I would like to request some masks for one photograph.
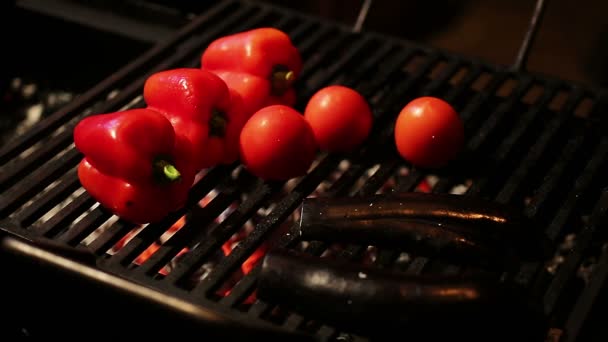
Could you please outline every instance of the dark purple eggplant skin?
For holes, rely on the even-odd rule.
[[[260,299],[292,309],[313,319],[318,319],[341,328],[362,333],[378,333],[402,329],[405,325],[421,327],[427,325],[438,328],[455,325],[468,324],[474,326],[486,319],[494,317],[500,320],[505,313],[515,311],[521,315],[529,311],[523,291],[516,287],[498,282],[498,276],[483,274],[465,276],[449,275],[408,275],[387,270],[334,261],[276,249],[265,256],[258,279],[257,295]]]
[[[343,242],[397,248],[419,255],[433,256],[452,261],[462,261],[473,264],[487,265],[494,264],[508,264],[516,261],[517,257],[511,253],[502,241],[494,241],[480,234],[476,235],[456,225],[417,220],[406,220],[395,218],[386,218],[355,220],[334,220],[327,222],[317,221],[317,224],[306,224],[306,217],[303,217],[299,232],[301,238],[305,240],[319,240],[337,242]]]
[[[303,202],[299,230],[302,239],[353,242],[368,245],[389,245],[401,247],[418,253],[469,259],[471,256],[508,261],[516,254],[517,259],[541,259],[547,256],[550,251],[546,237],[535,229],[534,225],[518,211],[501,204],[468,196],[444,194],[408,193],[387,194],[362,197],[320,198],[308,198]]]
[[[369,196],[322,198],[309,198],[305,200],[306,206],[314,213],[313,208],[324,219],[369,219],[393,217],[417,219],[431,219],[437,221],[445,220],[458,221],[471,224],[488,224],[496,226],[521,226],[527,219],[521,212],[506,205],[472,196],[448,194],[439,194],[415,192],[404,192],[400,193],[378,194]]]

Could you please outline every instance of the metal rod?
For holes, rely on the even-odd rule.
[[[356,21],[354,26],[353,27],[353,32],[359,33],[361,30],[364,22],[367,16],[372,3],[372,0],[364,0],[364,1],[360,10]]]
[[[530,50],[531,47],[536,37],[537,32],[543,17],[545,11],[546,5],[547,0],[537,0],[535,7],[529,26],[522,42],[512,69],[517,72],[523,71],[525,69]]]

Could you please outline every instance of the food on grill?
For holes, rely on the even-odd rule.
[[[457,157],[464,143],[464,126],[459,116],[452,106],[443,100],[432,97],[420,97],[408,103],[400,112],[396,122],[394,131],[397,150],[402,157],[413,165],[425,168],[438,168],[444,166]]]
[[[362,144],[368,136],[372,126],[373,119],[371,109],[365,98],[355,90],[341,85],[334,85],[320,89],[310,98],[304,112],[305,118],[312,127],[316,140],[320,148],[329,152],[350,152]]]
[[[134,109],[121,112],[95,115],[85,118],[78,123],[74,130],[75,147],[85,155],[78,168],[78,176],[84,189],[104,207],[121,218],[134,223],[147,223],[157,221],[184,205],[195,174],[189,144],[180,144],[170,122],[161,113],[148,109]]]
[[[162,113],[170,120],[174,127],[177,135],[182,137],[192,145],[192,150],[195,157],[194,164],[197,170],[214,166],[221,163],[228,164],[238,160],[238,143],[240,132],[247,119],[244,112],[240,96],[235,91],[230,91],[224,82],[217,76],[210,72],[194,68],[180,68],[155,73],[146,80],[144,87],[144,98],[149,107]]]
[[[327,240],[406,247],[410,250],[420,253],[462,258],[470,260],[487,261],[509,260],[513,257],[533,259],[544,256],[548,251],[546,247],[546,239],[523,214],[512,208],[493,202],[467,196],[444,194],[432,194],[412,192],[362,197],[324,198],[307,198],[302,205],[300,225],[300,234],[304,240]]]
[[[270,180],[285,180],[306,174],[316,155],[317,148],[312,130],[301,114],[289,107],[281,105],[272,105],[264,108],[255,113],[244,126],[240,138],[241,161],[251,173],[263,179]]]
[[[270,95],[271,89],[268,81],[257,76],[240,72],[228,71],[215,71],[214,73],[224,80],[227,86],[241,96],[245,113],[248,118],[258,110],[267,106],[278,104],[290,106],[294,106],[296,99],[295,91],[293,88],[287,89],[283,95],[279,96],[274,96]]]
[[[201,59],[202,68],[217,73],[229,86],[239,92],[243,98],[249,115],[265,106],[279,104],[293,106],[295,102],[295,96],[292,85],[299,75],[302,67],[302,61],[299,52],[287,34],[275,28],[264,27],[246,31],[222,37],[210,43],[203,53]]]
[[[441,326],[447,322],[468,322],[476,325],[483,314],[500,312],[512,308],[519,308],[519,314],[524,314],[523,295],[519,288],[513,285],[499,282],[497,276],[481,273],[470,275],[407,275],[399,272],[335,260],[279,250],[274,250],[265,256],[259,275],[257,294],[258,298],[293,309],[303,314],[309,314],[328,323],[337,324],[352,331],[357,331],[364,326],[377,331],[389,327],[398,328],[411,322],[428,323]]]
[[[510,262],[513,258],[509,245],[502,241],[498,241],[486,238],[481,234],[470,233],[469,227],[456,224],[439,223],[420,220],[407,220],[396,218],[385,218],[381,219],[336,221],[317,225],[303,224],[301,231],[302,239],[344,242],[351,242],[369,245],[400,248],[418,255],[433,256],[447,259],[451,261],[460,260],[477,264]],[[307,220],[305,215],[302,220]]]
[[[250,74],[267,79],[272,82],[272,94],[280,95],[290,86],[289,82],[296,79],[302,69],[302,63],[300,55],[287,34],[275,28],[268,27],[255,29],[219,38],[208,45],[201,58],[203,68],[211,70],[228,70]]]

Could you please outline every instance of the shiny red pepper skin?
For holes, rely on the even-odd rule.
[[[170,122],[161,114],[149,109],[134,109],[121,112],[95,115],[85,118],[78,123],[74,130],[75,147],[85,155],[78,168],[78,177],[85,190],[104,207],[124,220],[139,224],[159,221],[169,213],[182,207],[185,203],[190,188],[194,180],[195,171],[192,165],[188,144],[180,143]]]
[[[229,90],[224,81],[211,72],[195,68],[180,68],[155,73],[146,80],[144,87],[144,98],[149,107],[164,114],[174,126],[176,134],[183,136],[189,141],[193,148],[195,169],[199,170],[221,164],[228,164],[238,160],[238,142],[240,130],[247,120],[240,95],[236,92]]]
[[[203,69],[216,70],[226,70],[250,74],[271,80],[276,72],[292,72],[295,80],[300,74],[302,66],[301,56],[287,34],[275,28],[259,28],[222,37],[210,43],[202,56],[201,61]]]
[[[259,28],[219,38],[212,42],[204,52],[201,58],[201,68],[218,74],[230,87],[236,89],[246,102],[251,104],[246,106],[250,115],[265,106],[273,104],[280,104],[292,106],[295,101],[295,95],[292,85],[299,75],[302,68],[302,61],[299,52],[287,34],[275,28]],[[244,75],[255,76],[265,80],[253,79]],[[259,99],[267,93],[269,99],[263,100]],[[235,73],[229,76],[225,73]],[[254,88],[257,91],[249,91]]]
[[[222,79],[230,89],[238,93],[243,101],[244,110],[248,118],[258,110],[269,105],[280,104],[292,107],[295,103],[296,97],[293,88],[287,89],[282,95],[278,96],[271,95],[271,87],[269,81],[260,77],[250,74],[240,72],[228,71],[218,71],[213,72]]]

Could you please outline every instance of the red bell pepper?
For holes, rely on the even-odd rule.
[[[243,101],[244,112],[247,113],[247,117],[249,117],[258,110],[264,107],[275,104],[281,104],[291,106],[295,105],[295,92],[292,88],[287,90],[280,96],[276,96],[271,94],[270,84],[268,80],[262,78],[254,75],[240,72],[226,71],[217,71],[213,72],[222,79],[230,89],[239,94]]]
[[[240,94],[246,104],[248,114],[251,115],[260,108],[273,104],[281,104],[292,106],[295,101],[295,95],[292,85],[299,75],[302,68],[301,56],[287,34],[275,28],[259,28],[219,38],[212,42],[203,53],[201,59],[202,68],[218,74],[228,85]]]
[[[185,137],[193,147],[196,169],[198,170],[214,166],[220,163],[228,164],[236,161],[239,155],[238,148],[239,133],[247,118],[243,109],[243,105],[240,95],[234,91],[230,91],[222,79],[210,72],[194,68],[179,68],[155,73],[146,80],[144,87],[144,98],[149,107],[162,113],[172,122],[177,134]]]
[[[83,153],[84,157],[78,168],[78,175],[81,183],[85,190],[104,207],[121,218],[134,223],[140,224],[158,221],[168,214],[184,205],[190,188],[194,180],[195,171],[192,165],[189,144],[179,141],[170,122],[161,114],[149,109],[135,109],[127,111],[90,116],[80,121],[74,129],[74,139],[76,148]]]

